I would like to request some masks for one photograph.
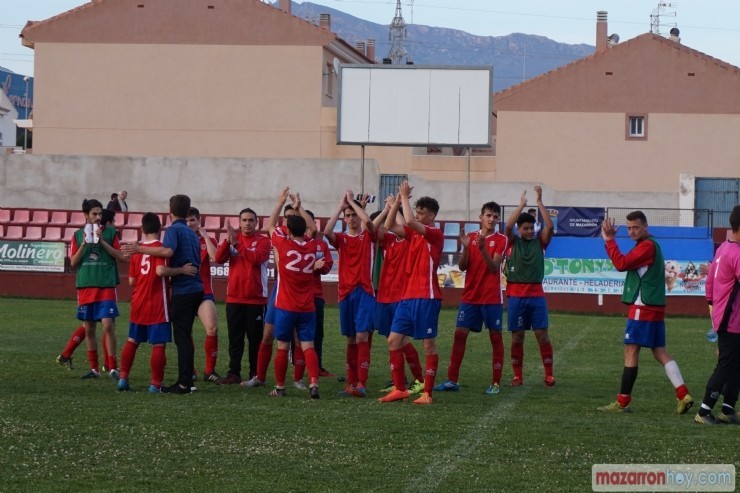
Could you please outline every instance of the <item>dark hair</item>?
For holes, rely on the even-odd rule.
[[[294,208],[292,204],[286,204],[283,210],[283,214],[284,216],[286,212],[292,210],[294,210]]]
[[[649,224],[645,215],[642,211],[638,210],[636,211],[630,212],[625,218],[629,221],[634,221],[639,220],[645,225]]]
[[[87,215],[92,209],[97,207],[102,209],[103,207],[102,203],[96,199],[83,199],[82,206],[82,212]]]
[[[186,195],[179,194],[173,196],[170,198],[169,207],[170,213],[174,216],[178,218],[186,218],[189,210],[191,206],[191,199]]]
[[[500,215],[501,209],[501,208],[499,204],[493,201],[485,203],[484,203],[482,207],[481,208],[481,214],[484,214],[486,210],[490,210],[493,213],[499,213]]]
[[[382,212],[383,211],[375,211],[369,216],[371,220],[373,220],[379,216]]]
[[[188,211],[187,217],[194,217],[200,220],[200,213],[198,209],[194,207],[190,207]]]
[[[436,216],[439,211],[439,204],[437,200],[430,197],[425,196],[418,199],[415,203],[415,208],[422,208],[426,209],[431,212],[433,212]]]
[[[537,222],[536,221],[535,217],[528,213],[521,213],[516,223],[518,227],[520,227],[525,224],[528,223],[534,224]]]
[[[537,209],[533,208],[529,208],[527,211],[529,214],[534,216],[535,213],[536,215]]]
[[[239,212],[239,216],[240,218],[242,214],[247,213],[253,214],[255,217],[256,219],[257,217],[257,215],[255,211],[250,208],[244,208]]]
[[[101,225],[105,226],[109,224],[113,224],[115,219],[115,212],[109,209],[104,209],[102,210],[101,219]]]
[[[740,205],[736,205],[733,209],[730,215],[729,220],[731,227],[732,231],[736,233],[740,230]]]
[[[118,193],[114,192],[111,195],[110,199],[111,201],[117,199],[118,197]]]
[[[348,204],[343,210],[342,212],[346,211],[348,209],[352,209],[354,212],[354,207],[353,209],[352,205]],[[354,203],[361,208],[363,208],[362,204],[361,202],[357,200],[353,200]]]
[[[306,214],[308,214],[311,219],[314,220],[315,218],[315,216],[313,212],[309,210],[305,210]]]
[[[142,217],[142,229],[145,234],[150,234],[159,233],[161,230],[161,223],[159,215],[151,212],[146,212]]]
[[[288,216],[287,221],[287,227],[290,233],[295,237],[303,237],[306,232],[306,223],[305,219],[301,216],[296,214],[297,215]]]

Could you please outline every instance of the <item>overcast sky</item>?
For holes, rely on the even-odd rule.
[[[520,0],[516,2],[499,0],[413,0],[413,17],[409,0],[401,0],[405,22],[458,29],[477,35],[500,36],[516,32],[545,36],[559,42],[595,44],[595,19],[597,10],[608,10],[609,34],[617,33],[623,41],[650,30],[650,15],[658,5],[657,0]],[[675,24],[680,29],[682,42],[688,46],[740,67],[740,0],[682,0],[671,4],[676,7],[663,7],[665,15],[660,18],[664,35]],[[18,34],[28,20],[43,20],[85,3],[85,0],[2,0],[2,15],[0,19],[0,66],[25,75],[33,75],[33,51],[21,45]],[[389,24],[395,12],[396,0],[313,0],[314,4],[324,5],[376,23]]]

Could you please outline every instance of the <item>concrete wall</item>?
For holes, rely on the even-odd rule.
[[[205,213],[233,214],[249,205],[261,215],[270,214],[279,190],[286,185],[301,193],[304,204],[319,216],[327,216],[333,213],[342,191],[349,187],[358,193],[361,188],[360,160],[198,158],[68,156],[30,155],[0,156],[0,207],[53,208],[79,210],[83,198],[97,198],[106,204],[111,192],[125,189],[129,192],[128,205],[135,211],[167,211],[169,196],[178,193],[190,194],[195,206]],[[678,193],[604,192],[557,190],[544,181],[544,200],[546,205],[642,207],[678,207]],[[453,181],[428,180],[413,172],[409,177],[416,197],[427,195],[437,198],[441,207],[439,218],[453,220],[466,219],[466,183],[463,178]],[[470,218],[477,219],[481,203],[494,200],[503,205],[516,205],[524,188],[530,191],[536,181],[492,182],[473,172],[470,189]],[[364,182],[366,192],[377,193],[379,182],[379,168],[376,160],[366,160]]]

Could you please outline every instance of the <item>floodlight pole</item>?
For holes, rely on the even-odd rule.
[[[27,150],[28,124],[27,119],[28,121],[28,112],[29,102],[28,97],[29,85],[29,81],[30,77],[26,75],[23,79],[25,83],[25,119],[26,121],[24,127],[24,150]]]

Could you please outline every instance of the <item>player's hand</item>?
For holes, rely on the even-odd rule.
[[[129,257],[134,254],[139,253],[139,244],[136,242],[132,242],[130,243],[123,243],[121,246],[121,250],[124,255],[124,256]]]
[[[290,194],[290,187],[286,186],[281,192],[278,197],[278,202],[282,205],[280,206],[284,205],[288,198]]]
[[[482,253],[485,249],[485,237],[482,233],[481,231],[478,232],[477,241],[477,246]]]
[[[387,196],[385,200],[385,207],[390,208],[392,207],[396,200],[396,196],[391,194]]]
[[[233,246],[235,246],[237,242],[236,231],[229,220],[226,221],[227,232],[228,242]]]
[[[521,195],[520,198],[520,206],[522,206],[523,207],[527,205],[527,199],[526,195],[527,193],[526,188]]]
[[[401,197],[410,198],[413,187],[411,187],[408,181],[403,181],[399,186],[399,193]]]
[[[207,239],[207,232],[203,226],[199,227],[197,231],[200,236],[205,239]]]
[[[538,185],[537,185],[533,187],[533,188],[536,194],[536,198],[537,202],[541,202],[542,200],[542,187]]]
[[[187,263],[181,267],[181,271],[183,275],[195,276],[198,272],[198,268],[197,268],[190,263]]]
[[[463,248],[468,248],[470,243],[470,237],[465,233],[464,229],[463,229],[460,234],[460,242]]]
[[[368,194],[362,194],[359,202],[362,208],[365,209],[367,204],[369,200],[370,195]]]
[[[601,226],[601,234],[604,241],[608,241],[613,239],[616,235],[618,228],[614,228],[615,222],[613,218],[605,218]]]
[[[325,259],[322,258],[315,261],[313,268],[314,271],[319,270],[320,270],[324,267],[325,263]]]

